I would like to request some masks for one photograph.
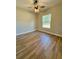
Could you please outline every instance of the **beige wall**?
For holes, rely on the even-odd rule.
[[[52,32],[56,34],[62,35],[62,6],[63,5],[59,4],[54,7],[50,9],[52,14]]]
[[[34,14],[31,12],[29,12],[26,10],[18,8],[16,8],[16,33],[17,35],[23,33],[27,33],[35,30],[35,14]]]
[[[47,31],[56,35],[62,36],[62,7],[61,3],[57,5],[56,5],[48,10],[49,11],[46,11],[37,15],[36,16],[36,29],[38,30]],[[48,15],[46,14],[51,14],[52,15],[51,20],[51,29],[46,29],[42,28],[42,23],[41,19],[42,21],[42,16],[44,15]]]

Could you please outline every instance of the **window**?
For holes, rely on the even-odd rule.
[[[51,14],[47,14],[49,15],[44,15],[42,18],[42,27],[45,28],[50,28],[51,18]]]

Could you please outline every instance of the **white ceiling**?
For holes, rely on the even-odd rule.
[[[33,11],[33,8],[30,7],[33,7],[33,0],[16,0],[16,6],[17,8],[21,8],[25,9],[29,11]],[[39,1],[38,5],[43,6],[45,6],[45,8],[42,8],[39,10],[44,11],[48,9],[48,8],[55,5],[59,3],[61,3],[62,0],[39,0]]]

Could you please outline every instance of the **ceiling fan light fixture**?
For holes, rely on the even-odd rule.
[[[38,0],[34,0],[34,12],[37,13],[39,12]]]
[[[39,11],[39,9],[35,9],[35,13],[38,13]]]
[[[34,5],[34,12],[37,13],[39,12],[39,6],[38,5]]]

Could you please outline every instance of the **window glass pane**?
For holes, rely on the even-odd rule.
[[[47,14],[49,15],[44,15],[42,18],[42,27],[45,28],[50,28],[51,18],[51,14]]]

